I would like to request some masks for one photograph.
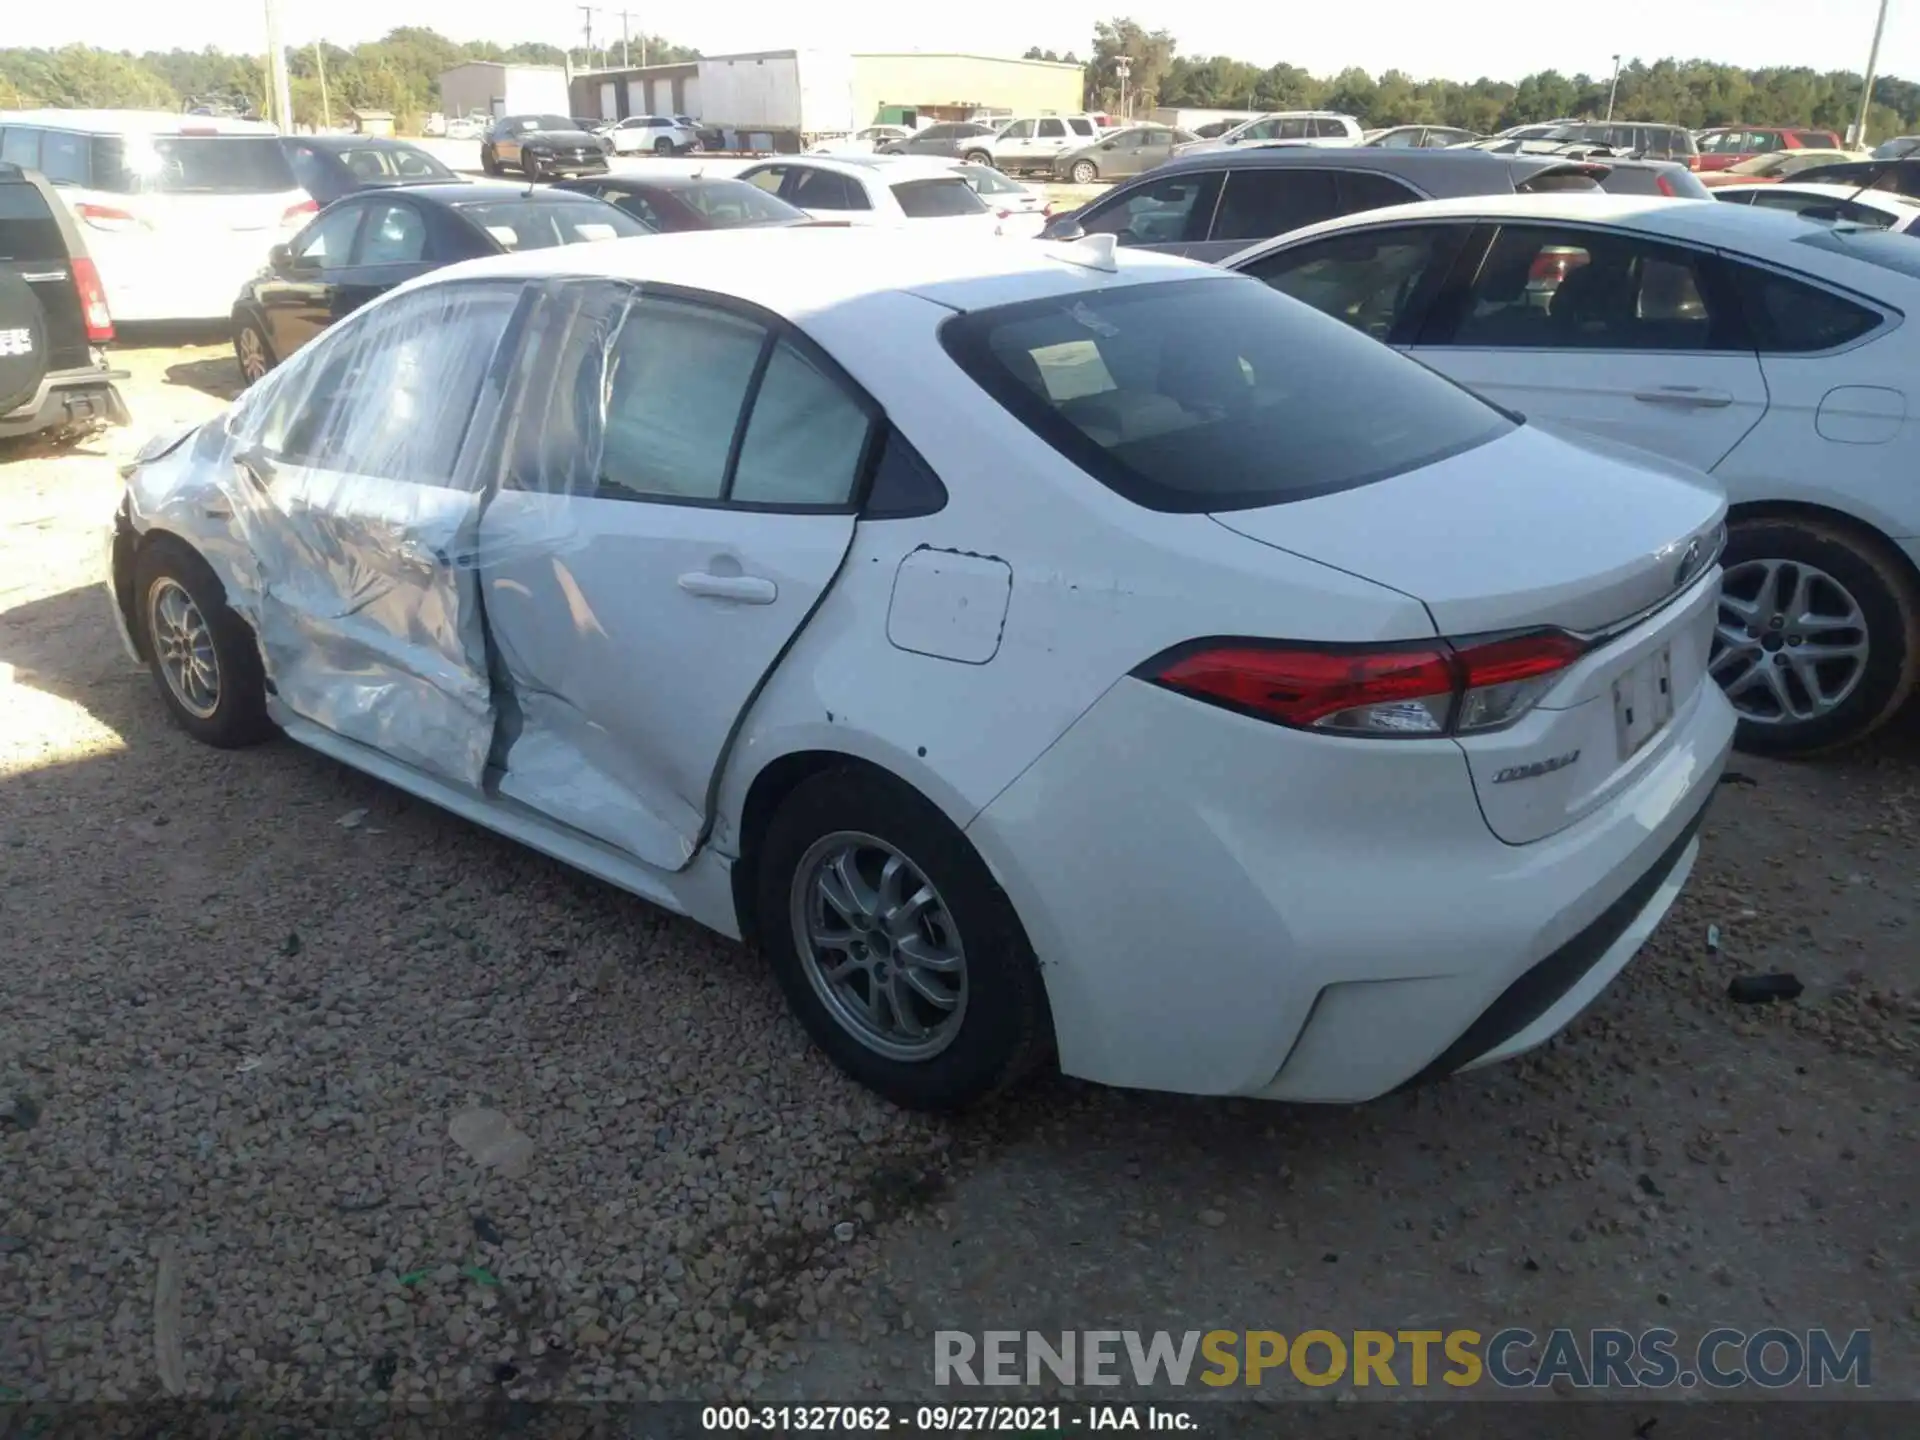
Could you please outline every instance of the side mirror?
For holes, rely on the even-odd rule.
[[[293,267],[293,261],[290,249],[285,243],[276,243],[270,249],[268,258],[270,267],[276,271],[285,271]]]
[[[1067,242],[1077,241],[1085,237],[1086,232],[1080,221],[1071,216],[1064,216],[1050,222],[1043,231],[1041,238]]]

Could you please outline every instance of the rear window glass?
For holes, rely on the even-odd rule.
[[[93,188],[120,193],[276,194],[298,188],[291,166],[277,137],[237,135],[215,136],[161,136],[104,137],[95,141]]]
[[[359,180],[371,182],[453,179],[457,178],[451,169],[426,152],[411,148],[370,146],[339,149],[330,153]]]
[[[728,179],[706,181],[669,192],[670,196],[705,216],[718,227],[803,221],[806,217],[804,212],[746,182]]]
[[[509,253],[652,233],[647,226],[614,206],[590,201],[578,203],[544,203],[538,200],[511,200],[466,204],[456,208]]]
[[[1268,506],[1365,485],[1483,444],[1511,430],[1514,422],[1467,391],[1362,334],[1253,280],[1236,278],[1150,283],[986,309],[956,317],[942,326],[941,342],[964,371],[1021,422],[1085,472],[1135,503],[1163,512],[1206,512]]]
[[[931,179],[901,182],[891,185],[891,192],[908,218],[936,218],[982,214],[989,209],[967,182],[957,176],[951,179]]]
[[[41,261],[67,259],[66,247],[56,220],[38,190],[32,185],[16,183],[0,183],[0,261],[12,260]]]
[[[1840,226],[1818,229],[1796,238],[1795,243],[1845,256],[1911,277],[1920,278],[1920,245],[1916,245],[1912,237],[1884,230]]]

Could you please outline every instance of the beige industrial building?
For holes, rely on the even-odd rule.
[[[977,113],[1010,114],[1074,113],[1083,109],[1084,69],[1077,64],[951,53],[897,52],[852,55],[855,124],[898,123],[914,115],[926,119],[965,119]]]
[[[775,135],[854,129],[877,123],[913,123],[1013,114],[1073,113],[1083,109],[1084,69],[1076,64],[954,53],[900,52],[848,54],[790,50],[716,56],[681,63],[578,72],[570,80],[570,114],[611,119],[643,114],[688,114],[718,126],[763,129]]]

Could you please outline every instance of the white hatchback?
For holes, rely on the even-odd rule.
[[[467,262],[405,285],[327,331],[210,424],[146,446],[132,470],[111,543],[112,610],[180,727],[221,747],[287,736],[762,950],[807,1030],[845,1071],[902,1104],[944,1109],[987,1098],[1054,1053],[1067,1072],[1120,1086],[1350,1102],[1528,1050],[1568,1023],[1631,958],[1684,884],[1732,731],[1732,711],[1706,678],[1724,501],[1687,471],[1527,426],[1385,348],[1243,276],[1097,241],[1027,246],[894,232],[794,229],[668,235]]]
[[[864,227],[912,225],[916,229],[993,235],[1004,233],[1001,219],[951,161],[907,156],[837,156],[804,155],[757,163],[738,171],[736,176],[774,195],[819,220]],[[1022,221],[1015,228],[1027,233]]]
[[[1741,746],[1772,753],[1808,753],[1859,739],[1893,717],[1914,691],[1920,668],[1920,337],[1906,322],[1920,310],[1920,244],[1876,225],[1821,222],[1754,206],[1590,192],[1457,199],[1385,208],[1301,229],[1222,262],[1334,314],[1516,412],[1635,446],[1710,473],[1732,501],[1726,582],[1712,668],[1741,713]]]
[[[298,183],[274,127],[259,122],[148,111],[41,110],[0,112],[0,159],[44,172],[81,223],[116,322],[227,320],[238,288],[264,265],[272,246],[290,238],[318,209]]]

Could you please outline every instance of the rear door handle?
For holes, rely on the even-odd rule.
[[[1732,404],[1733,396],[1727,392],[1696,387],[1671,386],[1652,390],[1635,392],[1634,399],[1644,403],[1665,405],[1683,408],[1725,408]]]
[[[760,605],[771,604],[777,599],[777,588],[773,582],[759,577],[714,575],[706,572],[693,572],[678,576],[679,587],[696,596],[737,601],[741,603]]]

